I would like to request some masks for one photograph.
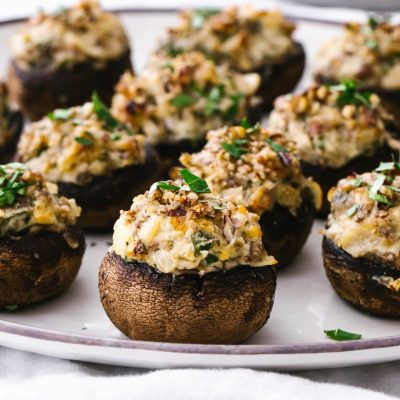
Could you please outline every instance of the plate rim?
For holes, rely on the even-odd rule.
[[[276,345],[272,344],[238,344],[234,345],[214,344],[200,344],[142,341],[129,339],[107,338],[103,338],[95,336],[88,336],[70,332],[46,329],[8,321],[0,320],[0,333],[12,334],[16,336],[61,343],[71,345],[80,345],[112,348],[179,353],[185,353],[209,355],[283,355],[329,353],[341,353],[345,352],[386,348],[395,347],[400,346],[400,335],[362,339],[355,341],[333,342],[314,342],[296,343],[287,345],[283,344]]]
[[[142,341],[136,340],[112,338],[105,338],[55,330],[46,329],[0,319],[0,333],[10,334],[16,336],[65,344],[127,349],[179,353],[188,353],[202,355],[283,355],[329,353],[338,353],[395,347],[400,346],[400,335],[396,335],[342,342],[309,342],[277,345],[271,344],[238,344],[234,345],[212,344],[198,344]],[[133,13],[140,13],[163,12],[168,13],[175,12],[179,9],[167,8],[154,8],[150,9],[142,8],[126,8],[121,9],[110,9],[110,11],[120,14]],[[287,16],[298,21],[321,22],[337,25],[341,23],[323,21],[317,18],[295,17],[289,15]],[[23,18],[11,18],[0,20],[0,26],[16,24],[27,19]]]

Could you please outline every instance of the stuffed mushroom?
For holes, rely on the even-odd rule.
[[[154,58],[141,75],[135,76],[129,73],[125,74],[118,83],[112,105],[112,110],[115,116],[126,123],[141,130],[157,149],[167,168],[176,163],[179,156],[183,151],[197,151],[204,143],[205,132],[229,122],[239,121],[246,115],[258,112],[260,103],[255,94],[260,82],[259,74],[242,74],[229,69],[227,65],[217,66],[202,54],[197,52],[191,52],[172,58],[161,56]]]
[[[41,174],[32,171],[21,163],[0,165],[0,307],[27,305],[38,302],[56,295],[65,290],[71,283],[77,274],[80,267],[85,247],[84,237],[83,233],[74,227],[76,220],[80,213],[80,209],[73,199],[68,199],[57,194],[57,186],[45,180]]]
[[[39,171],[49,180],[58,184],[60,193],[68,197],[73,197],[82,208],[82,214],[78,222],[81,228],[111,228],[120,211],[128,207],[133,196],[143,192],[151,183],[160,178],[160,164],[158,156],[154,149],[145,143],[145,136],[137,134],[128,126],[114,118],[106,107],[95,94],[92,101],[78,107],[56,110],[41,120],[32,124],[23,132],[18,147],[17,160],[27,163],[32,169]]]
[[[317,56],[314,72],[317,81],[325,83],[337,83],[343,79],[352,79],[357,81],[361,89],[377,93],[391,108],[391,112],[397,113],[397,123],[400,124],[400,114],[399,110],[400,104],[400,24],[393,24],[388,21],[370,17],[366,24],[350,23],[346,24],[342,35],[331,39],[322,46]]]
[[[96,0],[82,0],[75,5],[50,14],[42,11],[35,17],[28,20],[12,38],[12,58],[9,68],[10,94],[30,120],[39,119],[54,109],[79,105],[90,99],[92,91],[96,90],[105,103],[110,103],[114,86],[125,71],[131,69],[130,50],[127,36],[118,17],[102,10]]]
[[[304,177],[295,150],[294,143],[286,140],[280,133],[274,133],[259,126],[250,126],[245,120],[242,126],[225,127],[208,133],[207,143],[200,152],[192,154],[185,153],[179,159],[183,166],[207,181],[212,191],[236,199],[242,203],[252,212],[257,213],[260,217],[260,223],[263,233],[263,241],[265,248],[278,260],[278,267],[287,264],[300,252],[311,230],[316,210],[320,207],[322,197],[319,185],[310,179]],[[179,168],[174,168],[170,173],[175,178]]]
[[[154,184],[150,190],[134,199],[130,210],[123,212],[114,227],[113,245],[102,262],[99,273],[99,285],[101,300],[106,313],[117,328],[132,339],[169,342],[230,344],[244,341],[260,329],[266,322],[271,312],[276,284],[275,259],[268,255],[262,244],[258,216],[250,212],[242,205],[218,195],[211,194],[206,183],[188,171],[183,171],[187,184],[179,182],[161,182]]]
[[[8,88],[4,82],[0,82],[0,163],[3,164],[12,161],[15,154],[16,146],[23,127],[23,118],[22,114],[11,106],[9,97]]]
[[[262,78],[258,94],[264,99],[265,106],[270,108],[274,99],[279,95],[290,92],[296,85],[301,78],[305,65],[305,53],[301,44],[295,41],[292,36],[295,26],[292,22],[285,19],[279,11],[270,11],[260,10],[248,5],[229,7],[222,10],[208,9],[188,10],[181,12],[179,23],[168,30],[167,36],[162,42],[158,52],[166,52],[173,55],[181,52],[199,50],[218,63],[225,62],[235,69],[242,72],[258,72]]]
[[[342,84],[334,86],[315,85],[298,95],[288,95],[277,99],[274,109],[269,118],[269,125],[270,129],[282,131],[285,136],[296,143],[299,153],[304,174],[310,176],[320,184],[323,189],[324,199],[322,207],[318,214],[325,216],[329,213],[329,205],[326,196],[330,188],[336,185],[338,180],[347,176],[353,172],[361,173],[372,170],[381,160],[390,159],[391,151],[386,143],[392,132],[392,117],[380,103],[379,97],[375,94],[362,93],[357,90],[353,81],[346,81]]]
[[[368,313],[380,316],[399,318],[400,312],[400,163],[394,161],[381,164],[375,171],[358,175],[352,175],[340,181],[337,186],[330,191],[331,213],[324,233],[323,246],[323,256],[326,273],[334,289],[340,297],[354,306]]]

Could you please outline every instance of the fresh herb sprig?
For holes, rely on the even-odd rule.
[[[0,207],[7,205],[12,206],[16,202],[19,197],[26,195],[27,188],[30,184],[27,182],[21,181],[21,177],[23,173],[24,166],[19,167],[19,164],[15,164],[15,170],[12,174],[8,173],[6,169],[7,166],[0,166]],[[9,164],[9,166],[14,165],[14,164]]]
[[[81,136],[78,136],[74,138],[76,142],[83,146],[88,147],[93,147],[95,142],[95,140],[94,136],[91,132],[87,131],[84,131]]]
[[[331,85],[329,90],[340,93],[337,99],[337,104],[341,106],[348,105],[363,105],[367,107],[371,105],[370,99],[371,93],[369,92],[361,92],[357,90],[357,86],[355,80],[344,80],[338,85]]]
[[[183,169],[179,171],[181,176],[185,182],[189,187],[191,191],[201,194],[202,193],[211,193],[211,191],[206,181],[197,176],[186,169]]]
[[[327,336],[333,340],[338,341],[345,341],[360,340],[362,337],[362,335],[357,333],[348,332],[341,329],[336,329],[334,330],[324,330],[324,332]]]
[[[237,159],[241,158],[242,155],[246,154],[250,151],[242,146],[249,144],[248,143],[250,142],[246,139],[235,138],[231,142],[227,142],[225,141],[221,143],[221,147],[234,158]]]
[[[280,143],[276,142],[269,138],[267,138],[266,141],[270,146],[276,153],[288,153],[288,149],[287,149],[282,145]]]
[[[206,181],[197,176],[186,169],[181,169],[180,174],[182,178],[192,192],[199,194],[206,193],[212,193]],[[165,190],[169,190],[175,192],[180,190],[184,190],[183,188],[174,184],[168,183],[169,182],[160,181],[155,184],[154,183],[155,187]]]
[[[128,134],[133,134],[132,130],[129,126],[122,122],[116,119],[111,113],[109,109],[101,100],[96,92],[93,92],[92,97],[93,109],[98,119],[103,122],[107,130],[111,131],[120,130],[124,130],[128,132]]]
[[[68,120],[71,115],[71,110],[69,109],[57,109],[52,112],[48,113],[47,117],[53,121],[64,121]]]

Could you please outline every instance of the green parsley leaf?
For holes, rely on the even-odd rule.
[[[196,256],[197,255],[201,252],[199,251],[209,250],[215,240],[215,238],[211,237],[208,235],[202,232],[195,232],[192,236],[192,240],[194,247]]]
[[[110,137],[112,141],[116,141],[121,139],[121,135],[117,133],[112,133],[110,136]]]
[[[204,110],[205,115],[208,116],[212,115],[214,113],[219,110],[219,106],[224,94],[224,85],[220,85],[212,87],[206,98],[207,101]]]
[[[244,145],[248,143],[248,140],[242,139],[234,139],[231,143],[225,142],[221,142],[221,147],[233,157],[237,159],[238,159],[244,154],[248,153],[248,150],[242,147]]]
[[[92,133],[88,131],[84,131],[86,132],[83,132],[82,136],[76,137],[74,138],[77,143],[86,147],[92,147],[94,144],[94,137]]]
[[[211,191],[206,181],[205,180],[198,177],[186,169],[182,169],[181,171],[180,169],[180,174],[185,182],[193,192],[198,193],[211,193]]]
[[[350,104],[357,105],[361,105],[370,106],[370,100],[371,93],[367,92],[360,93],[357,89],[356,82],[353,80],[344,80],[338,85],[334,85],[330,86],[330,90],[336,92],[340,93],[337,100],[338,105],[342,106]]]
[[[335,329],[337,330],[324,330],[324,333],[330,338],[337,341],[344,341],[359,340],[363,337],[362,336],[361,334],[348,332],[340,329]]]
[[[203,9],[199,9],[193,10],[192,17],[192,26],[194,29],[198,29],[202,27],[206,20],[213,15],[218,14],[220,10],[216,9],[209,8],[205,8]]]
[[[366,47],[373,50],[377,48],[378,46],[377,42],[375,40],[371,39],[367,39],[365,42]]]
[[[396,168],[400,170],[400,164],[394,161],[392,162],[381,162],[377,168],[374,170],[377,172],[381,172],[392,171],[396,169]]]
[[[354,216],[357,212],[359,209],[359,205],[353,205],[346,213],[347,216],[350,217]]]
[[[285,147],[269,138],[265,140],[275,152],[280,153],[288,153],[288,151]]]
[[[371,28],[373,30],[379,25],[379,21],[378,21],[377,17],[376,17],[372,15],[370,15],[368,19],[368,23],[367,21],[369,28]]]
[[[159,181],[161,182],[157,182],[157,187],[164,190],[170,190],[174,192],[175,192],[181,189],[180,187],[163,181]]]
[[[242,117],[241,123],[241,127],[245,128],[243,129],[247,129],[251,128],[251,125],[247,118],[248,117],[244,117],[243,119]]]
[[[170,63],[168,63],[164,66],[167,68],[172,72],[174,72],[174,70],[175,70],[173,65]]]
[[[18,309],[18,305],[14,304],[15,305],[9,305],[4,307],[5,310],[9,312],[13,312],[17,310]]]
[[[386,205],[392,206],[393,204],[386,196],[379,193],[379,191],[382,186],[383,185],[386,178],[383,174],[378,174],[373,184],[369,190],[369,198],[379,203],[388,204]]]
[[[18,181],[22,175],[25,168],[24,166],[20,167],[23,164],[16,163],[12,163],[7,166],[17,169],[11,175],[6,171],[5,166],[1,166],[0,173],[1,174],[0,181],[0,207],[6,205],[10,206],[14,204],[19,196],[24,196],[29,185],[29,183],[22,181]]]
[[[132,130],[128,126],[122,122],[116,119],[111,113],[109,109],[100,99],[96,92],[93,92],[92,97],[93,108],[96,115],[99,120],[103,121],[107,129],[111,131],[113,130],[120,129],[126,130],[130,134],[132,134]]]
[[[175,107],[179,109],[182,109],[193,104],[197,102],[197,99],[189,95],[182,93],[177,95],[171,100],[171,104]]]
[[[355,178],[352,184],[354,185],[352,186],[358,187],[362,184],[362,180],[361,177],[356,177],[358,178]]]
[[[47,115],[49,119],[53,120],[54,121],[67,121],[71,114],[71,110],[69,109],[57,109]]]
[[[388,185],[384,185],[385,187],[391,190],[396,192],[400,192],[400,188],[399,188],[392,186]]]
[[[206,258],[205,259],[208,264],[212,264],[218,261],[219,259],[216,255],[212,254],[208,254]]]

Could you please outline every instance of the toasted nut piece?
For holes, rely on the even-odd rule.
[[[352,118],[354,116],[356,109],[354,105],[347,105],[343,107],[342,112],[343,117],[347,118],[348,119]]]
[[[325,86],[320,86],[317,91],[317,95],[318,99],[323,100],[325,99],[328,93],[328,88]]]

